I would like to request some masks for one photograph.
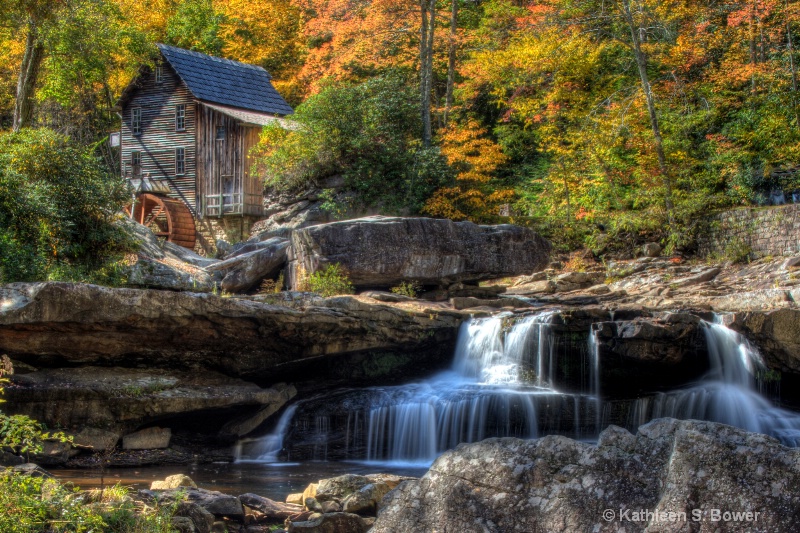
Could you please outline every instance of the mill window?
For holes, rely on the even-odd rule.
[[[131,111],[131,128],[133,135],[141,135],[141,108],[133,108]]]
[[[163,66],[159,65],[155,67],[155,80],[156,84],[161,84],[163,81]]]
[[[175,175],[181,175],[185,174],[185,148],[180,147],[175,149]]]
[[[176,131],[185,131],[185,104],[176,105],[175,120],[175,127]]]
[[[138,151],[132,151],[131,154],[131,169],[133,177],[137,178],[141,176],[141,153]]]

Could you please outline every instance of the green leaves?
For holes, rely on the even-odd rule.
[[[52,275],[82,278],[105,267],[108,260],[130,249],[130,240],[120,227],[113,224],[119,210],[128,199],[127,189],[120,178],[107,175],[89,149],[76,146],[65,137],[45,129],[0,134],[0,282],[45,280]]]
[[[390,72],[358,85],[339,84],[331,85],[299,106],[291,119],[296,124],[292,130],[285,130],[277,126],[265,127],[257,152],[257,167],[269,184],[281,188],[290,189],[321,182],[326,178],[339,175],[344,177],[347,187],[359,193],[358,198],[363,205],[381,206],[385,212],[418,211],[432,191],[451,176],[451,170],[437,149],[423,149],[419,140],[420,118],[416,88],[401,72]]]

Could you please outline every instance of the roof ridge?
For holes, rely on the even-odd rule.
[[[164,49],[201,58],[207,58],[219,62],[233,65],[239,67],[243,67],[257,70],[265,72],[270,79],[272,78],[270,74],[263,67],[229,59],[202,53],[195,51],[169,45],[162,43],[157,43],[158,48],[163,52]]]

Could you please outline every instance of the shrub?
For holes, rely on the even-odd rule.
[[[342,176],[348,188],[357,193],[358,201],[364,205],[379,205],[387,212],[418,212],[433,191],[453,178],[452,170],[437,148],[424,148],[419,139],[421,127],[417,87],[400,72],[390,72],[357,85],[347,84],[331,85],[309,99],[297,108],[291,119],[296,127],[287,130],[278,125],[266,127],[255,151],[257,172],[269,178],[269,184],[282,189],[293,189],[319,183],[330,176]],[[325,207],[335,212],[350,206],[339,206],[328,196]]]
[[[127,189],[123,181],[106,173],[102,165],[89,148],[78,146],[65,137],[47,129],[28,130],[0,134],[0,283],[54,279],[66,279],[87,281],[112,277],[118,272],[108,264],[132,248],[132,242],[121,227],[113,223],[120,209],[128,199]]]
[[[327,266],[325,269],[314,273],[308,276],[308,283],[310,291],[318,293],[324,297],[327,297],[344,294],[354,294],[354,288],[346,273],[340,264],[336,263]]]
[[[422,287],[418,282],[412,281],[405,281],[396,286],[391,288],[390,291],[395,294],[416,298],[417,294],[421,291]]]
[[[35,533],[57,531],[84,533],[104,532],[109,533],[174,533],[171,521],[178,504],[150,507],[134,501],[129,497],[129,489],[117,485],[109,488],[82,492],[68,487],[51,478],[39,477],[7,470],[0,473],[0,530],[4,533]]]
[[[279,293],[283,290],[284,284],[284,273],[282,270],[276,280],[268,279],[263,280],[261,284],[259,289],[258,294],[275,294]]]

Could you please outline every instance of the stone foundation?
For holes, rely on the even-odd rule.
[[[232,243],[236,243],[248,239],[250,235],[251,228],[262,217],[248,216],[227,216],[220,218],[213,218],[209,217],[195,221],[197,232],[197,242],[195,246],[195,251],[200,254],[205,256],[212,257],[216,254],[216,240],[222,240]]]
[[[722,259],[733,254],[748,252],[754,258],[769,256],[786,256],[800,253],[800,203],[781,206],[736,209],[720,212],[710,216],[705,221],[697,240],[699,256],[719,255]]]

